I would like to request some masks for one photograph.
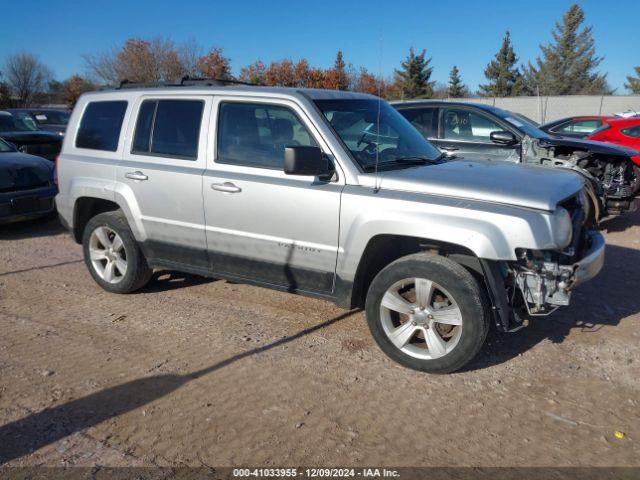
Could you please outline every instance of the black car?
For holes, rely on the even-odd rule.
[[[70,112],[60,109],[44,108],[40,109],[30,108],[25,108],[21,109],[8,109],[6,110],[20,119],[28,122],[32,122],[40,130],[50,131],[63,136],[66,130],[70,116]]]
[[[17,149],[23,152],[46,158],[53,161],[57,156],[61,149],[63,136],[58,133],[42,130],[41,131],[34,122],[14,114],[8,111],[4,110],[0,112],[0,138],[15,145]]]
[[[57,190],[54,179],[54,164],[42,158],[16,151],[9,143],[0,140],[0,224],[8,223],[51,215],[55,213],[55,207],[54,200]]]
[[[638,154],[634,150],[624,147],[574,138],[551,135],[539,129],[534,122],[521,115],[483,104],[442,101],[416,101],[393,104],[395,108],[406,118],[431,142],[443,152],[452,157],[474,160],[497,160],[539,165],[554,168],[567,168],[578,172],[588,179],[593,219],[598,220],[606,216],[634,210],[636,193],[640,187],[640,180],[631,158]]]

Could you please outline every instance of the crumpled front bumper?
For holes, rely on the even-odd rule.
[[[521,268],[515,272],[515,281],[522,294],[527,313],[533,316],[542,316],[550,314],[559,307],[569,305],[571,293],[575,287],[595,277],[601,270],[604,264],[605,252],[605,241],[601,233],[597,231],[587,231],[585,240],[588,246],[579,261],[567,264],[560,263],[548,255],[543,261],[538,260],[531,268]]]
[[[603,267],[605,258],[605,242],[604,237],[600,232],[593,230],[588,233],[590,240],[590,246],[582,259],[578,262],[574,264],[574,276],[571,288],[572,288],[593,278],[600,272]]]

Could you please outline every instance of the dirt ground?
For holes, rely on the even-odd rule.
[[[640,294],[640,212],[629,219],[611,221],[606,232],[608,247],[606,265],[599,277],[575,291],[571,306],[514,334],[491,334],[484,351],[464,372],[446,376],[427,375],[402,368],[386,358],[371,339],[362,312],[345,312],[326,302],[258,288],[178,274],[162,275],[141,292],[122,297],[104,292],[91,279],[81,259],[81,249],[55,221],[0,227],[0,459],[9,465],[210,466],[640,466]]]

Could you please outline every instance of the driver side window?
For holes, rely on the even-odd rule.
[[[443,122],[443,138],[449,140],[480,142],[490,142],[490,135],[492,132],[505,130],[501,126],[492,120],[484,116],[467,109],[449,108],[444,111]]]
[[[284,158],[284,149],[288,146],[317,146],[316,142],[303,124],[292,110],[286,107],[274,105],[243,103],[223,102],[220,106],[218,117],[218,130],[216,163],[221,163],[283,170]]]

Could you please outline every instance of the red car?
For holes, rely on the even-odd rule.
[[[615,119],[607,119],[605,123],[602,127],[590,134],[587,139],[613,143],[633,148],[640,151],[640,118],[617,118]]]
[[[539,128],[550,134],[568,137],[574,137],[616,144],[630,148],[640,152],[640,117],[629,118],[598,116],[579,116],[566,118],[547,123]],[[636,155],[631,157],[636,164],[640,166],[640,156]]]
[[[597,116],[577,116],[564,118],[543,124],[538,128],[550,134],[563,136],[567,137],[586,138],[594,132],[604,126],[610,120],[616,119],[615,117]]]

